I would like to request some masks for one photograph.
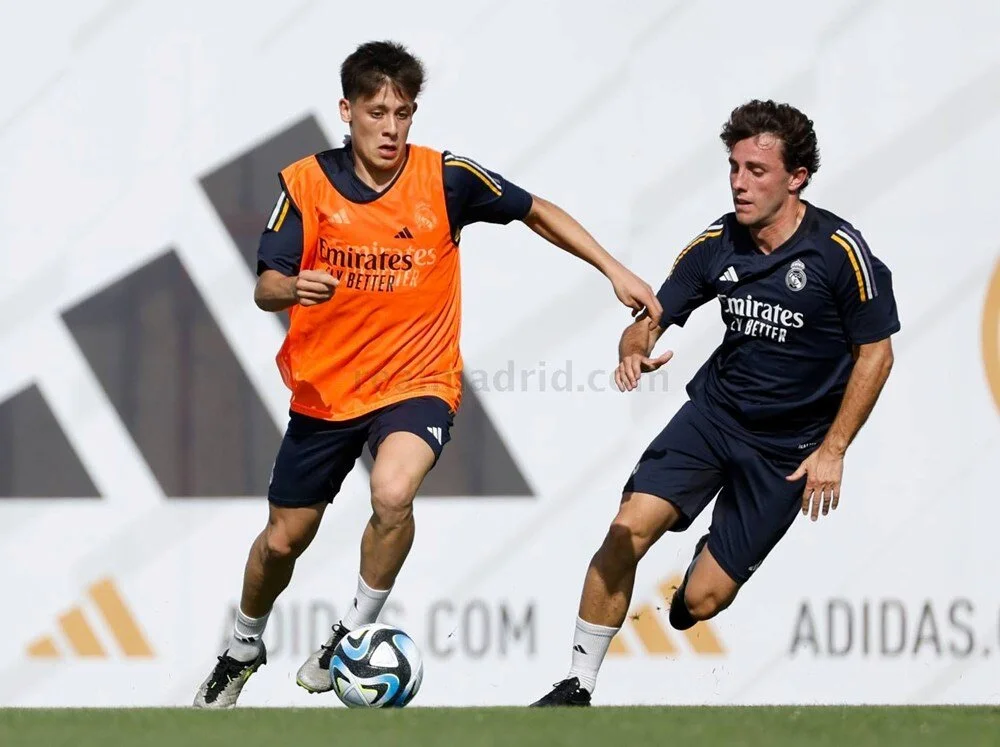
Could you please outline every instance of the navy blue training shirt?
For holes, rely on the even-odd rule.
[[[692,401],[710,420],[770,453],[786,456],[818,447],[837,414],[853,364],[852,346],[881,340],[900,330],[890,272],[871,252],[859,231],[836,215],[806,203],[806,212],[794,235],[768,255],[761,252],[731,212],[715,222],[680,253],[657,295],[664,309],[660,326],[683,325],[694,309],[717,297],[726,330],[723,341],[686,387]]]
[[[532,197],[528,192],[470,159],[445,151],[443,155],[443,177],[447,211],[453,237],[458,243],[463,226],[479,222],[503,224],[526,217],[532,205]],[[258,251],[257,274],[271,268],[288,276],[298,274],[303,248],[303,228],[301,218],[295,210],[290,210],[274,231],[274,215],[262,234]],[[355,172],[351,150],[349,146],[316,154],[318,162],[335,189],[345,198],[356,203],[372,202],[382,194],[361,181]],[[288,197],[282,192],[277,200],[279,204]]]

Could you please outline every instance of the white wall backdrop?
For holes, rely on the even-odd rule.
[[[332,143],[346,133],[337,113],[340,62],[357,44],[376,37],[402,40],[426,61],[430,77],[410,139],[469,156],[570,210],[613,252],[657,288],[679,248],[730,207],[720,126],[734,106],[756,96],[788,100],[816,121],[823,162],[806,198],[851,220],[892,270],[903,329],[895,341],[896,367],[876,411],[848,454],[841,508],[817,524],[799,521],[727,612],[690,638],[669,629],[661,589],[683,571],[707,514],[687,534],[666,537],[642,563],[620,653],[609,658],[595,694],[599,703],[988,703],[1000,697],[996,666],[1000,643],[995,458],[1000,442],[1000,291],[997,237],[992,234],[1000,169],[1000,4],[833,0],[826,3],[491,1],[362,4],[68,0],[1,5],[3,92],[0,102],[0,404],[29,391],[83,467],[98,497],[16,496],[0,499],[0,565],[5,601],[0,619],[0,705],[171,705],[188,703],[224,643],[249,544],[267,515],[264,497],[171,496],[73,329],[68,312],[172,249],[276,429],[283,429],[288,400],[272,361],[284,331],[251,303],[254,278],[199,180],[310,115]],[[660,344],[675,350],[665,390],[619,394],[606,381],[627,314],[595,271],[514,225],[472,227],[463,232],[464,353],[468,369],[533,371],[527,385],[476,394],[534,496],[422,498],[417,508],[417,541],[384,617],[409,629],[427,656],[427,676],[415,705],[519,704],[535,699],[565,672],[582,574],[615,509],[622,484],[645,445],[685,400],[683,386],[720,340],[721,327],[713,304]],[[368,516],[367,473],[358,465],[271,617],[269,663],[248,683],[241,705],[339,705],[333,696],[310,698],[294,685],[294,672],[354,591],[360,531]],[[17,429],[0,440],[0,469],[14,469],[32,429],[16,418]],[[553,391],[554,373],[572,368],[572,391]]]

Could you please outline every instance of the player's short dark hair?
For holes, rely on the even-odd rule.
[[[341,68],[342,95],[351,102],[363,97],[368,98],[378,93],[386,83],[393,85],[398,92],[415,101],[424,86],[425,71],[422,62],[399,43],[388,41],[373,41],[361,45],[343,61]]]
[[[720,136],[730,153],[738,141],[765,133],[773,134],[782,141],[782,155],[784,166],[789,173],[803,166],[809,173],[801,189],[805,189],[812,177],[819,170],[820,160],[817,138],[812,121],[802,112],[791,105],[772,101],[752,100],[734,109],[722,129]]]

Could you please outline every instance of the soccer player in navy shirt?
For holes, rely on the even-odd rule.
[[[637,563],[662,533],[684,531],[717,495],[709,531],[698,543],[682,584],[673,596],[669,617],[672,626],[682,631],[725,610],[801,511],[815,519],[837,508],[845,453],[872,410],[893,364],[891,335],[900,329],[889,270],[874,256],[860,232],[848,222],[801,199],[801,194],[820,165],[813,123],[793,106],[754,100],[735,109],[720,133],[728,151],[734,211],[716,220],[679,253],[657,295],[664,309],[659,324],[640,317],[622,333],[616,380],[621,391],[635,390],[642,373],[656,370],[671,358],[672,351],[651,359],[653,347],[669,325],[683,326],[694,309],[717,297],[726,330],[722,342],[686,387],[690,398],[646,448],[624,486],[619,512],[587,571],[577,619],[570,673],[535,705],[589,705],[603,657],[627,615]]]

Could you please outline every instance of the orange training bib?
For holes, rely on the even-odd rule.
[[[433,150],[411,145],[402,173],[390,187],[369,203],[354,203],[337,192],[313,155],[281,171],[289,198],[301,211],[304,235],[301,269],[323,270],[341,281],[330,301],[313,307],[292,306],[289,331],[276,359],[283,379],[291,391],[291,410],[310,416],[330,420],[349,419],[399,401],[421,395],[437,395],[456,411],[461,400],[460,309],[460,256],[451,234],[444,194],[442,154]]]

